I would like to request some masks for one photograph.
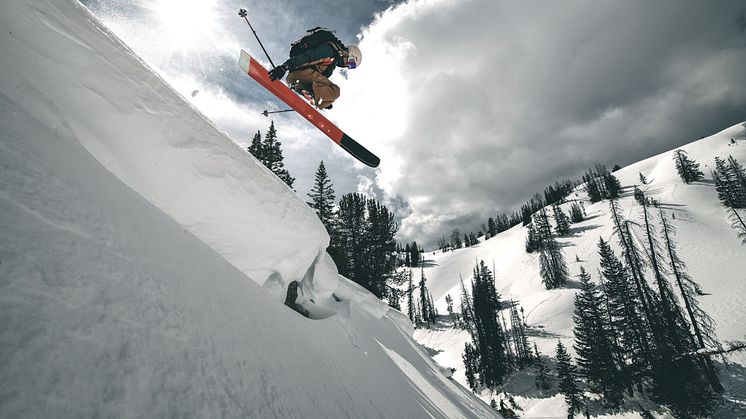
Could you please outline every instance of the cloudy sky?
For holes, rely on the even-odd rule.
[[[195,106],[240,144],[247,144],[257,130],[265,131],[270,121],[259,112],[280,109],[282,105],[236,69],[238,51],[242,48],[265,60],[246,23],[235,14],[240,7],[248,9],[250,19],[275,63],[285,61],[289,44],[313,26],[333,27],[344,41],[360,43],[364,59],[359,69],[334,76],[343,94],[329,115],[347,133],[382,157],[380,169],[361,167],[298,116],[283,113],[274,117],[283,145],[286,165],[296,180],[295,189],[304,197],[309,190],[319,161],[324,160],[338,195],[358,191],[374,195],[401,216],[400,239],[430,244],[454,228],[474,232],[492,215],[511,210],[557,178],[576,177],[595,162],[624,165],[667,150],[746,120],[746,1],[645,0],[592,1],[588,0],[420,0],[398,1],[376,0],[273,0],[83,0],[86,5]]]

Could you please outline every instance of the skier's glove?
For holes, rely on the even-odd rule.
[[[280,79],[284,76],[288,69],[288,68],[285,64],[278,66],[273,69],[269,72],[270,80],[273,81]]]

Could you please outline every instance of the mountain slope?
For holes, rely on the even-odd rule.
[[[727,219],[727,213],[718,200],[710,172],[714,165],[714,156],[731,156],[746,164],[746,124],[739,124],[712,136],[691,143],[683,147],[694,160],[700,163],[707,180],[688,185],[684,184],[677,175],[671,151],[652,157],[624,168],[614,173],[626,188],[624,195],[619,201],[625,217],[641,223],[641,209],[632,196],[632,185],[640,184],[639,173],[643,173],[649,181],[648,185],[640,185],[647,195],[659,201],[677,230],[675,238],[679,255],[686,263],[690,274],[709,295],[700,298],[701,306],[716,321],[718,337],[722,340],[743,339],[746,334],[746,314],[742,309],[746,294],[746,247],[741,246]],[[546,290],[540,280],[538,255],[525,253],[526,228],[517,226],[473,247],[429,255],[425,270],[429,288],[441,313],[446,313],[444,298],[449,293],[459,305],[459,275],[468,284],[476,261],[483,260],[496,271],[496,286],[504,299],[513,298],[524,308],[528,324],[533,330],[533,339],[544,354],[553,354],[558,337],[572,350],[572,317],[574,288]],[[591,204],[583,191],[579,190],[567,200],[581,200],[585,205],[588,217],[583,222],[571,225],[571,236],[559,239],[572,275],[577,275],[582,266],[598,281],[599,256],[596,249],[599,237],[610,240],[619,253],[607,201]],[[414,335],[421,344],[440,352],[434,357],[440,364],[460,368],[453,377],[464,383],[460,354],[467,337],[465,333],[453,330],[417,330]],[[724,374],[729,397],[746,405],[746,358],[742,353],[732,356],[735,368]],[[635,228],[634,233],[638,240],[643,240],[643,229]],[[569,203],[562,207],[568,213]],[[658,226],[657,214],[653,217]]]
[[[25,0],[0,4],[0,58],[0,324],[0,417],[495,417],[494,411],[445,376],[411,338],[411,325],[400,315],[339,274],[324,250],[329,238],[311,209],[270,172],[222,134],[154,74],[77,2],[68,0],[42,4]],[[300,281],[301,301],[319,320],[306,319],[282,304],[289,281]]]

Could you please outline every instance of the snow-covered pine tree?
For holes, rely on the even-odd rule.
[[[253,138],[251,143],[247,150],[251,154],[260,161],[266,166],[262,148],[262,139],[261,132],[257,131]]]
[[[284,167],[284,159],[280,143],[277,138],[277,132],[273,122],[272,122],[265,136],[261,147],[262,153],[265,159],[264,164],[276,175],[291,188],[295,180]]]
[[[699,164],[690,158],[688,156],[686,151],[680,149],[674,151],[674,155],[673,157],[677,171],[683,182],[689,184],[696,181],[700,181],[704,179],[704,173],[700,171]]]
[[[315,175],[314,185],[308,195],[312,199],[308,203],[315,211],[317,215],[331,236],[335,228],[335,221],[334,206],[336,199],[335,194],[331,180],[328,175],[323,161],[321,161]]]
[[[570,225],[570,221],[567,216],[556,203],[553,207],[553,212],[556,224],[556,231],[558,236],[564,236],[569,234]]]
[[[581,267],[580,279],[581,283],[581,290],[575,297],[575,302],[573,319],[575,324],[574,329],[575,340],[574,347],[578,356],[577,361],[580,375],[584,377],[604,395],[604,403],[610,407],[618,407],[621,401],[625,381],[615,359],[619,349],[615,347],[615,342],[611,334],[611,329],[607,322],[606,309],[603,305],[603,299],[595,284],[591,282],[590,275]]]
[[[622,356],[625,363],[623,368],[629,379],[635,382],[640,382],[643,376],[648,374],[651,352],[648,332],[649,328],[645,321],[642,304],[639,295],[635,290],[635,286],[627,270],[614,253],[609,243],[600,238],[598,244],[601,270],[603,276],[606,280],[604,286],[612,321],[611,328],[613,332],[618,338]]]
[[[570,214],[570,219],[572,223],[575,223],[582,222],[584,218],[584,214],[582,208],[577,204],[579,203],[575,202],[571,205]]]
[[[569,271],[563,253],[559,244],[554,237],[545,207],[539,211],[537,219],[537,233],[541,243],[540,270],[542,281],[548,289],[558,288],[566,284],[569,276]]]
[[[568,408],[568,418],[574,417],[575,413],[580,411],[582,404],[581,397],[582,393],[578,387],[576,369],[572,362],[571,357],[562,343],[558,340],[556,351],[558,383],[559,383],[559,392],[564,395]]]

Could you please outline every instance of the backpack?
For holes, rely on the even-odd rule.
[[[333,31],[326,28],[317,27],[307,31],[307,35],[291,44],[291,48],[289,54],[291,58],[324,44],[330,44],[335,51],[339,54],[340,51],[345,50],[344,44],[334,35]]]

